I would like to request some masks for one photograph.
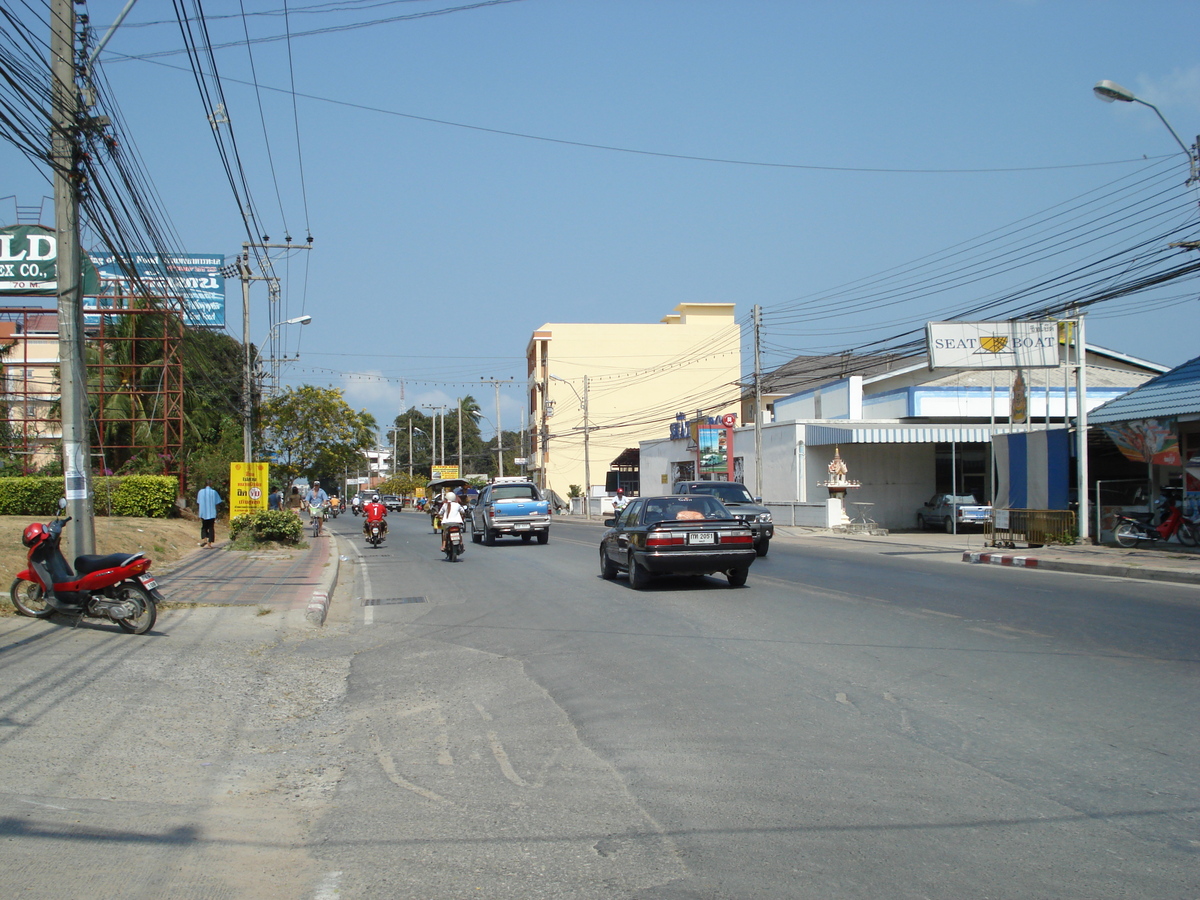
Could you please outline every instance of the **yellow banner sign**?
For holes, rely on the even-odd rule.
[[[269,490],[269,463],[238,463],[230,463],[230,518],[267,509]]]
[[[459,465],[436,465],[431,468],[432,480],[455,479],[460,478],[459,469]]]

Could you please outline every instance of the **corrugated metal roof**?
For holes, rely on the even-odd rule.
[[[1197,357],[1100,406],[1088,413],[1088,424],[1100,424],[1167,417],[1200,413],[1200,357]]]
[[[888,443],[986,443],[991,441],[991,435],[997,433],[1007,433],[1012,430],[1010,425],[986,426],[872,425],[858,425],[848,423],[837,426],[804,424],[805,444],[812,446],[823,446],[841,444]]]

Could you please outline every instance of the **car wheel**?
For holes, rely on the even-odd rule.
[[[491,529],[485,529],[483,541],[488,547],[495,547],[497,536],[495,530]]]
[[[768,552],[770,542],[769,538],[764,537],[755,548],[756,556],[760,558],[766,556]]]
[[[739,587],[745,585],[748,577],[749,566],[740,566],[728,570],[726,574],[730,587]]]
[[[617,574],[617,569],[608,556],[604,547],[600,547],[600,557],[601,577],[606,580],[613,580]]]
[[[927,530],[928,526],[926,521],[923,515],[918,513],[916,518],[917,526],[918,530]]]
[[[637,561],[632,552],[629,556],[628,570],[630,587],[640,591],[649,585],[650,577],[649,571]]]
[[[946,534],[954,534],[954,524],[952,516],[946,516],[944,520],[944,529]]]

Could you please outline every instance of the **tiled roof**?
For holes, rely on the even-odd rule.
[[[1088,414],[1088,424],[1097,424],[1159,418],[1200,413],[1200,357],[1197,357],[1096,408]]]

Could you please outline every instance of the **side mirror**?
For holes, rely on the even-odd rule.
[[[59,510],[65,510],[67,507],[67,501],[65,497],[61,497],[58,501],[58,506]]]
[[[756,503],[761,504],[763,503],[763,498],[761,497],[755,497],[754,499]]]
[[[603,524],[607,527],[615,527],[617,522],[618,521],[614,518],[604,520]]]

